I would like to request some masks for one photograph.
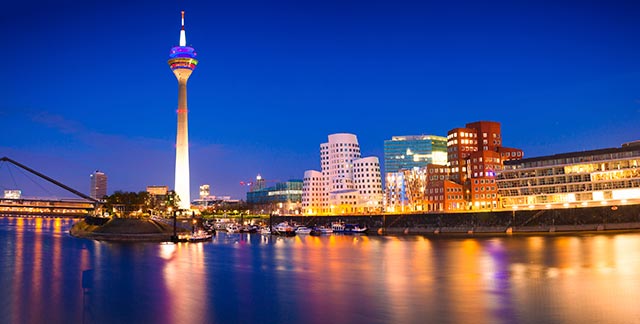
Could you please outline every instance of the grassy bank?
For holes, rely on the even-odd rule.
[[[92,218],[88,218],[76,223],[70,230],[70,234],[75,237],[100,240],[117,241],[168,241],[173,233],[173,228],[164,224],[148,219],[137,219],[115,218],[110,219]]]

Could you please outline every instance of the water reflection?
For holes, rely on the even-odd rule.
[[[0,305],[0,322],[77,322],[98,323],[131,322],[173,323],[180,322],[213,323],[248,322],[271,323],[294,322],[317,323],[329,321],[335,323],[458,323],[462,322],[485,323],[595,322],[626,323],[640,320],[640,312],[634,303],[640,296],[640,234],[561,236],[520,236],[492,238],[389,237],[336,235],[323,237],[303,236],[288,238],[259,235],[219,233],[212,242],[168,244],[122,244],[75,239],[66,234],[74,220],[56,219],[0,218]]]

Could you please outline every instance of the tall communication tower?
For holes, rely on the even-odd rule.
[[[175,185],[174,189],[180,199],[179,206],[182,209],[190,209],[190,178],[189,159],[188,136],[187,95],[187,82],[198,62],[194,48],[186,45],[186,34],[184,26],[184,11],[182,11],[182,26],[180,32],[179,46],[173,47],[170,52],[168,63],[178,82],[178,91],[177,127],[176,150],[175,179]]]

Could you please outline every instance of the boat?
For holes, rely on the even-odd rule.
[[[196,230],[198,231],[187,233],[179,233],[176,237],[172,237],[172,241],[177,243],[178,242],[200,242],[210,240],[212,239],[213,235],[204,230]]]
[[[292,226],[287,222],[282,222],[273,227],[272,232],[272,234],[286,236],[294,236],[296,235],[295,228]]]
[[[333,233],[333,230],[330,228],[324,226],[320,226],[318,227],[314,227],[309,234],[312,235],[317,236],[322,235],[329,234]]]
[[[199,230],[195,232],[194,232],[188,237],[188,241],[191,242],[195,242],[206,241],[212,239],[213,235],[204,230]]]
[[[261,233],[259,234],[265,234],[263,235],[271,234],[271,231],[269,227],[265,226],[265,227],[260,228],[259,232]]]
[[[309,233],[313,230],[311,228],[304,226],[300,226],[295,229],[296,234],[311,234]]]
[[[240,228],[237,224],[233,223],[231,223],[226,226],[227,233],[240,233]]]
[[[242,233],[256,233],[258,229],[258,227],[253,225],[247,225],[240,227],[239,232]]]
[[[365,227],[360,227],[359,225],[355,224],[346,224],[343,222],[333,222],[331,226],[331,230],[332,229],[334,233],[355,234],[360,234],[365,233],[369,230],[368,229],[365,225]]]
[[[332,228],[333,232],[340,233],[344,232],[345,228],[345,223],[343,222],[332,222],[331,225],[331,230]]]
[[[347,224],[346,223],[345,228],[343,233],[360,234],[364,234],[368,232],[368,228],[366,226],[364,227],[360,227],[359,225],[355,224]]]

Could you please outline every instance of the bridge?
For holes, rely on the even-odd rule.
[[[47,217],[51,216],[58,217],[82,217],[94,213],[101,205],[100,201],[78,191],[48,176],[7,157],[2,157],[0,160],[0,169],[6,164],[10,165],[37,177],[68,193],[72,194],[76,197],[70,198],[50,198],[28,197],[22,197],[21,193],[14,190],[6,190],[0,198],[0,216],[12,216],[17,215]],[[0,187],[7,188],[0,182]],[[14,177],[11,173],[11,178],[15,181]]]

